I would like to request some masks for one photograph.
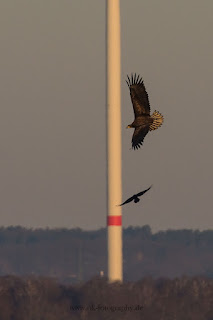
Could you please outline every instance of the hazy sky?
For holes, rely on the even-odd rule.
[[[105,69],[105,1],[95,0],[1,0],[0,5],[0,148],[1,152],[0,171],[0,226],[19,225],[30,227],[60,227],[94,229],[106,226],[106,204]],[[154,231],[170,228],[181,228],[206,229],[213,228],[212,193],[213,173],[213,145],[212,141],[213,97],[213,1],[181,0],[177,1],[163,0],[121,0],[122,64],[122,120],[123,200],[153,184],[153,188],[136,204],[126,205],[123,210],[123,226],[149,224]],[[159,110],[165,117],[164,126],[146,136],[142,149],[135,151],[130,150],[133,130],[124,128],[134,119],[128,88],[125,82],[126,74],[137,72],[143,76],[150,100],[151,110]]]

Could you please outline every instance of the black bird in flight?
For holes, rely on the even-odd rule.
[[[135,204],[136,203],[140,201],[139,196],[141,196],[149,190],[151,190],[149,189],[153,186],[151,185],[149,188],[136,194],[135,194],[131,197],[126,200],[126,201],[119,205],[120,206],[124,205],[134,200]]]
[[[132,101],[134,113],[135,118],[132,124],[128,125],[127,128],[135,128],[132,139],[132,149],[139,149],[142,144],[145,137],[150,130],[155,130],[162,125],[163,121],[163,117],[156,109],[152,115],[150,115],[150,109],[149,98],[144,85],[143,81],[141,77],[135,73],[134,76],[131,73],[131,78],[127,75],[128,80],[126,80],[128,86],[130,90],[131,101]]]

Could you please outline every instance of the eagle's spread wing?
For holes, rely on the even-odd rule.
[[[135,128],[132,139],[132,147],[133,149],[137,148],[136,149],[140,148],[140,147],[142,144],[145,137],[149,131],[149,125],[145,126],[140,126]]]
[[[137,76],[135,72],[134,77],[132,73],[131,76],[131,80],[127,74],[128,81],[126,80],[128,86],[130,90],[130,94],[133,106],[135,117],[139,116],[143,114],[150,114],[150,108],[148,95],[145,88],[142,78],[141,79],[140,75]]]
[[[149,188],[143,191],[139,192],[136,196],[141,196],[149,190],[151,190],[149,189],[153,186],[150,186]]]
[[[121,206],[130,202],[134,200],[135,195],[131,197],[126,200],[126,201],[119,205],[120,206]]]

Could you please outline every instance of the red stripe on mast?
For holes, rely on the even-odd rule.
[[[121,226],[122,224],[122,216],[120,215],[111,215],[107,216],[107,225],[110,226]]]

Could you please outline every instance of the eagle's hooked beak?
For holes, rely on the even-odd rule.
[[[131,125],[129,125],[125,128],[131,128]]]

